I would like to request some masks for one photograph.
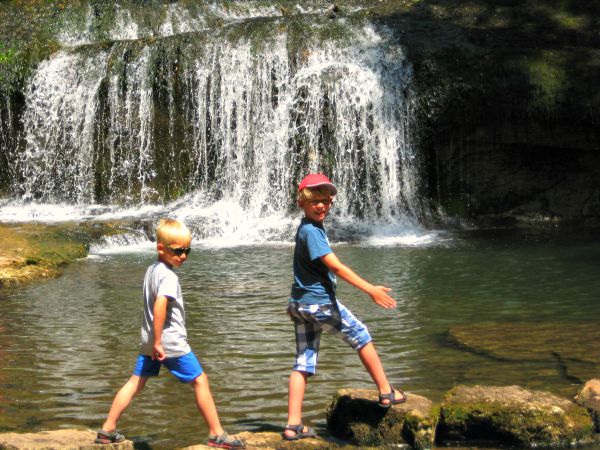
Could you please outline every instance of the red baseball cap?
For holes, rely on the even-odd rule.
[[[321,186],[326,186],[330,191],[332,195],[337,195],[337,189],[325,174],[307,174],[302,180],[299,185],[298,190],[299,192],[305,188],[315,188]]]

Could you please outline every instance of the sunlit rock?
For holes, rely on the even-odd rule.
[[[578,394],[575,399],[578,404],[588,409],[594,421],[595,431],[600,432],[600,379],[592,379],[587,381],[584,386]]]
[[[0,449],[13,450],[92,450],[96,449],[115,450],[134,450],[133,442],[128,440],[115,444],[93,444],[96,437],[96,432],[91,430],[82,430],[64,429],[66,430],[45,431],[34,433],[4,433],[0,434]]]
[[[410,393],[406,403],[395,405],[386,410],[377,405],[378,395],[377,390],[359,389],[340,389],[327,411],[327,422],[329,430],[336,436],[362,446],[367,445],[377,446],[395,444],[408,444],[418,449],[430,448],[433,442],[437,417],[432,412],[432,402],[426,398]]]
[[[315,450],[340,449],[353,448],[345,445],[318,438],[303,439],[295,441],[284,441],[280,433],[272,432],[243,432],[235,435],[244,440],[248,449],[261,450],[277,450],[281,449],[294,450]],[[186,447],[180,450],[207,450],[215,448],[203,444]],[[363,450],[368,450],[368,447],[362,447]]]
[[[585,409],[566,399],[541,391],[529,391],[517,386],[481,386],[469,387],[460,385],[454,388],[446,394],[440,408],[440,416],[436,440],[447,445],[452,443],[465,444],[483,443],[487,445],[515,445],[527,447],[546,446],[570,446],[590,441],[593,437],[593,424],[590,416]]]

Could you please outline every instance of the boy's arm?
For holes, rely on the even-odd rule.
[[[155,301],[153,311],[153,327],[154,339],[152,359],[156,359],[160,361],[164,360],[166,356],[163,348],[161,342],[162,333],[166,319],[168,298],[163,295],[159,295]]]
[[[392,289],[382,286],[375,286],[365,280],[359,276],[348,267],[341,262],[334,253],[329,253],[320,258],[330,271],[350,284],[363,291],[368,294],[377,305],[384,308],[392,308],[396,307],[396,301],[387,294]]]

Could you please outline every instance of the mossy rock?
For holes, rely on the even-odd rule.
[[[516,445],[524,447],[550,447],[571,446],[593,441],[593,426],[592,419],[586,409],[568,400],[543,391],[529,391],[517,386],[479,386],[469,387],[460,385],[455,387],[447,393],[440,407],[440,418],[436,435],[437,442],[446,445],[453,444]]]
[[[378,394],[377,390],[359,389],[341,389],[337,393],[327,411],[327,423],[329,431],[335,436],[361,446],[379,446],[403,444],[408,444],[418,449],[431,448],[434,440],[434,436],[437,419],[437,415],[432,413],[432,402],[426,398],[413,394],[408,394],[407,402],[385,409],[378,406]]]
[[[590,414],[594,422],[595,432],[600,433],[600,379],[591,379],[585,383],[584,387],[580,391],[575,398],[576,403],[586,408]]]
[[[5,223],[0,224],[0,288],[12,286],[17,284],[34,280],[52,278],[60,275],[62,267],[78,259],[86,257],[91,243],[99,241],[104,236],[109,236],[128,232],[131,228],[132,224],[124,222],[86,223],[67,222],[60,224],[26,223],[9,224]],[[143,225],[137,223],[134,227],[138,228]]]

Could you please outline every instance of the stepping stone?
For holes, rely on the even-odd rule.
[[[0,433],[0,450],[97,450],[101,449],[110,450],[134,450],[133,442],[128,440],[115,444],[95,444],[96,432],[91,430],[82,430],[64,429],[66,430],[45,431],[34,433]]]
[[[335,436],[361,446],[374,446],[407,444],[417,449],[428,449],[433,445],[437,420],[437,415],[432,413],[432,402],[424,397],[409,393],[405,403],[395,405],[386,410],[378,406],[378,390],[360,389],[340,389],[334,399],[327,412],[327,419],[328,429]]]
[[[440,418],[437,431],[436,442],[446,445],[456,444],[513,445],[524,447],[567,447],[593,441],[593,427],[592,418],[584,408],[567,399],[542,391],[529,391],[517,386],[478,386],[470,387],[459,385],[448,391],[440,408]]]

